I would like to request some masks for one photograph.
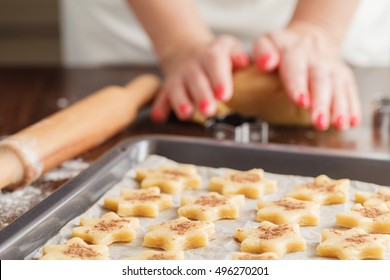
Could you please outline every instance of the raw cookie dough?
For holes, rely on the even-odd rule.
[[[356,204],[351,210],[350,212],[340,213],[336,215],[336,224],[339,226],[349,228],[358,227],[362,228],[369,233],[390,233],[390,211],[385,204],[381,204],[375,207],[367,207],[360,204]]]
[[[181,206],[178,210],[178,215],[186,217],[192,219],[204,221],[214,221],[222,219],[236,219],[239,215],[239,206],[245,203],[245,197],[242,195],[221,195],[215,192],[211,192],[205,195],[197,196],[183,196],[181,200]]]
[[[72,234],[73,237],[79,237],[88,242],[95,244],[105,245],[109,245],[116,242],[130,242],[135,239],[136,235],[136,229],[140,226],[138,218],[122,218],[112,212],[108,213],[99,218],[93,218],[81,217],[80,222],[80,226],[73,229]]]
[[[104,199],[104,208],[114,211],[116,211],[119,216],[130,216],[153,217],[157,217],[160,210],[165,210],[173,206],[172,199],[171,195],[160,194],[160,189],[157,187],[150,187],[152,188],[138,190],[128,189],[123,189],[119,197],[109,197]]]
[[[264,170],[260,169],[253,169],[248,171],[240,171],[232,170],[227,172],[227,174],[221,177],[214,177],[210,179],[209,184],[209,189],[220,193],[226,195],[242,194],[249,198],[258,198],[262,196],[276,191],[277,187],[277,184],[275,180],[264,179]]]
[[[279,225],[291,223],[297,223],[301,226],[313,226],[318,224],[320,217],[320,204],[309,201],[303,201],[288,197],[288,198],[282,200],[274,201],[259,201],[258,206],[259,210],[257,211],[256,220],[259,222],[264,221],[268,221]]]
[[[143,246],[150,247],[159,248],[167,250],[174,250],[178,251],[191,249],[193,248],[206,247],[209,243],[210,239],[215,235],[215,228],[213,222],[203,221],[192,221],[184,217],[179,218],[174,220],[162,222],[161,223],[149,226],[147,232],[144,236]]]
[[[286,194],[286,197],[291,197],[296,199],[316,202],[322,205],[336,204],[345,203],[348,198],[348,190],[350,187],[350,180],[348,179],[333,180],[325,175],[321,175],[316,177],[313,182],[302,184],[294,187],[294,189]]]
[[[146,250],[141,252],[138,256],[134,257],[125,258],[125,260],[183,260],[184,258],[184,252],[182,251],[164,251],[150,250]]]
[[[372,207],[381,204],[385,203],[390,210],[390,187],[382,187],[377,191],[379,192],[374,193],[362,191],[357,191],[355,194],[355,201],[364,205],[365,206]]]
[[[279,257],[283,257],[287,253],[291,252],[302,251],[306,249],[306,241],[300,234],[299,225],[295,223],[283,225],[276,225],[267,221],[263,221],[257,228],[240,228],[236,229],[235,236],[238,241],[241,242],[241,251],[244,252],[259,254],[259,253],[272,252],[276,253]]]
[[[158,169],[138,169],[136,172],[136,179],[141,182],[141,188],[159,187],[161,191],[166,193],[173,194],[179,193],[186,189],[191,189],[195,190],[200,188],[201,184],[201,179],[197,172],[196,166],[189,164],[185,164],[177,166],[162,166]]]
[[[101,245],[89,245],[80,238],[76,237],[69,240],[66,244],[62,245],[47,245],[42,248],[42,252],[43,256],[39,260],[105,260],[109,259],[109,250],[107,246]]]
[[[369,259],[383,259],[386,248],[388,248],[390,244],[389,236],[374,234],[369,234],[361,228],[356,227],[348,230],[343,231],[332,229],[323,229],[322,234],[322,240],[317,249],[317,253],[319,256],[326,257],[352,260]]]

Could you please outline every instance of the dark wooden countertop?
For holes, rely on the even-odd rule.
[[[154,69],[130,67],[108,67],[110,68],[88,69],[34,68],[0,68],[0,137],[12,134],[29,125],[55,112],[68,103],[72,103],[93,92],[107,85],[123,85],[137,75],[146,72],[158,72]],[[347,150],[362,153],[379,153],[390,154],[389,129],[375,129],[372,125],[373,100],[380,95],[390,95],[390,69],[383,68],[367,69],[355,69],[363,105],[364,120],[361,126],[345,132],[340,132],[332,130],[325,132],[315,131],[311,129],[278,127],[270,127],[269,142],[274,143],[293,144]],[[135,124],[100,146],[86,153],[82,156],[85,161],[93,161],[117,143],[127,137],[143,134],[165,134],[207,137],[204,128],[196,124],[184,123],[173,120],[164,125],[156,125],[149,120],[147,111],[143,111]],[[22,213],[11,216],[4,214],[7,209],[0,210],[0,228],[14,219]],[[65,182],[64,181],[46,184],[39,183],[34,185],[38,188],[47,188],[49,193]],[[40,199],[31,202],[31,206]]]

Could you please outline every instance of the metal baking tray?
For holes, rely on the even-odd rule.
[[[163,156],[178,162],[214,167],[225,167],[244,170],[256,167],[263,168],[268,172],[306,176],[316,176],[323,173],[334,178],[348,178],[356,180],[390,186],[390,156],[383,154],[353,154],[336,150],[328,150],[294,146],[268,144],[262,145],[239,144],[231,142],[192,137],[152,136],[144,136],[129,139],[116,146],[87,169],[9,225],[0,231],[0,259],[23,259],[29,256],[60,230],[70,220],[80,215],[96,202],[108,190],[123,177],[124,173],[144,160],[148,155],[155,154]]]

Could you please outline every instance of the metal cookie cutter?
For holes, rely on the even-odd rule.
[[[269,128],[267,123],[262,121],[256,117],[246,117],[236,113],[231,113],[222,116],[218,116],[208,119],[205,124],[206,128],[211,135],[213,137],[219,140],[233,140],[239,143],[261,143],[263,144],[268,143],[268,132]]]

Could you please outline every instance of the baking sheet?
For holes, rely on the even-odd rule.
[[[256,166],[264,168],[266,171],[279,174],[293,174],[301,176],[316,176],[322,173],[326,174],[332,178],[347,178],[364,182],[371,182],[379,185],[390,186],[390,154],[359,154],[335,150],[288,145],[270,144],[265,145],[239,144],[228,141],[219,141],[204,138],[160,135],[145,135],[130,138],[117,145],[89,167],[48,197],[0,231],[0,259],[21,259],[30,258],[35,255],[37,250],[60,231],[68,222],[85,212],[121,179],[128,170],[133,168],[142,162],[150,155],[154,154],[166,157],[177,162],[190,163],[200,166],[207,166],[217,168],[224,167],[241,170],[247,170]]]
[[[250,199],[246,198],[246,202],[240,209],[240,217],[235,220],[221,220],[215,222],[216,234],[215,239],[210,242],[209,246],[205,248],[193,249],[185,251],[185,259],[215,259],[219,260],[230,259],[233,251],[239,251],[240,245],[234,238],[235,229],[240,227],[249,228],[256,228],[258,224],[255,220],[258,199]],[[138,255],[139,253],[148,248],[142,247],[143,236],[146,232],[149,225],[155,224],[160,222],[177,218],[177,210],[180,205],[180,199],[181,195],[196,195],[208,193],[207,183],[210,178],[214,176],[221,176],[229,169],[223,168],[214,168],[198,166],[197,169],[202,178],[202,185],[201,189],[195,191],[187,190],[180,194],[173,195],[174,206],[172,209],[161,211],[157,218],[147,218],[139,217],[141,226],[137,231],[137,238],[131,243],[117,243],[109,246],[110,250],[110,257],[113,259],[119,259]],[[340,204],[325,206],[321,206],[321,216],[319,225],[306,227],[301,227],[301,233],[307,243],[307,249],[301,252],[289,253],[283,259],[305,260],[310,259],[324,259],[316,256],[316,248],[321,238],[321,230],[324,228],[339,228],[335,226],[335,214],[347,211],[354,205],[353,198],[354,191],[361,190],[374,192],[378,189],[378,185],[356,181],[352,181],[351,188],[349,191],[349,200],[344,204]],[[122,180],[116,184],[95,204],[81,216],[92,217],[99,217],[108,212],[102,206],[105,197],[119,196],[121,189],[126,188],[139,188],[139,184],[134,178],[136,168],[149,168],[154,169],[159,167],[163,164],[177,165],[177,163],[164,157],[156,155],[150,155],[141,163],[127,172]],[[278,184],[278,190],[274,193],[264,196],[262,200],[275,200],[282,199],[285,193],[289,191],[293,186],[313,180],[313,177],[308,177],[276,174],[266,172],[264,177],[277,180]],[[79,225],[80,216],[72,220],[56,235],[52,239],[48,241],[48,244],[60,244],[64,243],[71,238],[71,233],[73,228]],[[390,252],[387,251],[385,258],[390,260]],[[37,258],[41,256],[41,250],[33,257]],[[262,168],[262,166],[253,166],[253,168]]]

